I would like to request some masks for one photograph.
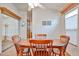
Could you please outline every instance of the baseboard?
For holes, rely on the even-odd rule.
[[[4,52],[10,48],[14,46],[12,44],[11,46],[3,50],[2,52]]]
[[[67,50],[66,53],[69,55],[67,56],[71,56],[71,55]]]
[[[78,46],[72,43],[68,43],[76,47],[78,47]]]

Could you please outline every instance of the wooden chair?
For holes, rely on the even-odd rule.
[[[51,47],[53,43],[53,41],[51,40],[29,40],[30,44],[33,48],[32,47],[32,52],[33,56],[51,56],[51,51],[52,51]]]
[[[64,48],[63,53],[65,57],[65,55],[67,46],[69,42],[70,38],[68,36],[64,35],[62,35],[61,37],[60,35],[60,40],[62,43],[63,45],[64,43],[63,48]],[[53,48],[53,53],[54,51],[55,56],[58,55],[60,56],[61,51],[59,50],[61,49]]]
[[[48,34],[36,34],[35,37],[37,39],[46,39],[47,35]]]
[[[12,35],[12,38],[14,45],[16,49],[17,56],[19,56],[20,52],[19,52],[21,48],[20,47],[17,43],[20,41],[20,37],[18,35],[14,35],[13,37]],[[29,51],[26,52],[24,49],[22,54],[24,54],[21,56],[30,56],[31,55]],[[27,50],[28,50],[28,49],[27,48]]]

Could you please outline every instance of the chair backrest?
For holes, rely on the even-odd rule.
[[[35,37],[37,39],[46,39],[47,35],[48,34],[36,34]]]
[[[20,37],[18,35],[14,35],[13,37],[12,35],[12,40],[16,49],[17,54],[18,56],[19,50],[19,45],[17,44],[20,40]]]
[[[65,44],[64,48],[64,52],[65,52],[70,39],[70,37],[65,35],[61,35],[63,36],[60,36],[60,40]]]
[[[51,48],[52,45],[53,43],[53,41],[52,40],[29,40],[30,44],[33,48],[32,48],[32,52],[34,53],[35,56],[49,56],[51,54],[51,49],[50,48]],[[50,48],[47,47],[50,47]],[[49,49],[50,49],[50,50]]]
[[[20,41],[20,37],[18,35],[14,35],[13,37],[12,35],[12,39],[13,43],[18,43],[16,42]]]
[[[64,43],[65,43],[69,42],[70,38],[69,36],[63,35],[61,37],[60,35],[60,40]]]

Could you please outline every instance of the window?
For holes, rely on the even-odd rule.
[[[77,15],[73,15],[73,16],[66,18],[65,23],[66,23],[65,28],[66,26],[66,30],[73,30],[77,29]]]
[[[65,15],[65,26],[66,34],[70,36],[70,42],[76,45],[77,45],[77,32],[78,26],[77,19],[78,21],[77,17],[78,13],[78,9],[76,9],[70,12]]]

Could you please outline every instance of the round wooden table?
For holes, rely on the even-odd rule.
[[[19,53],[20,51],[19,56],[22,56],[22,53],[25,48],[32,48],[30,45],[29,40],[21,40],[17,43],[20,47],[19,46],[20,50]],[[64,47],[65,44],[61,42],[62,41],[55,39],[57,40],[53,40],[53,44],[52,48],[58,48],[61,52],[60,51],[60,56],[63,56],[64,54],[63,55]],[[51,38],[51,40],[52,40],[52,39]]]

